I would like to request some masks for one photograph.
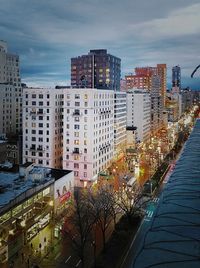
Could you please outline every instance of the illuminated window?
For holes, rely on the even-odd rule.
[[[80,156],[78,155],[74,155],[74,160],[79,160],[80,158]]]
[[[50,187],[46,188],[48,189],[43,190],[43,196],[44,196],[50,193]]]
[[[74,144],[77,145],[79,145],[79,140],[74,140]]]

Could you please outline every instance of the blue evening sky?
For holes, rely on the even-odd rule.
[[[87,54],[90,49],[105,48],[112,54],[122,59],[122,76],[133,71],[136,66],[153,66],[159,63],[166,63],[168,67],[168,84],[171,80],[171,67],[179,64],[182,69],[182,85],[200,89],[200,71],[197,72],[195,78],[191,79],[190,76],[195,67],[200,63],[200,0],[76,0],[1,0],[0,9],[0,39],[8,42],[9,50],[20,55],[22,81],[31,86],[53,86],[57,84],[65,85],[70,83],[70,58],[78,55]]]

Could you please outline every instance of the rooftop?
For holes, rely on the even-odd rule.
[[[200,260],[199,256],[200,248],[200,194],[200,152],[198,144],[200,144],[200,120],[197,120],[195,127],[184,148],[182,154],[175,167],[174,171],[169,180],[161,196],[160,200],[149,229],[146,234],[143,244],[134,261],[133,267],[138,268],[150,267],[165,268],[194,267],[192,268],[200,267]]]
[[[43,188],[50,184],[64,176],[70,173],[72,171],[66,170],[53,169],[42,167],[36,167],[38,166],[30,167],[32,163],[27,163],[21,166],[22,168],[32,167],[31,168],[24,177],[20,176],[20,172],[15,173],[7,172],[0,172],[0,209],[7,205],[22,194],[31,189],[37,188],[38,190]]]

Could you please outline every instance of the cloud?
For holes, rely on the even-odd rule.
[[[0,30],[1,34],[0,38],[8,41],[10,51],[18,53],[20,56],[22,78],[29,83],[45,84],[45,80],[53,85],[63,81],[69,82],[70,78],[70,57],[87,54],[90,49],[95,48],[107,48],[109,53],[119,56],[122,60],[122,74],[133,71],[136,66],[153,65],[160,62],[167,63],[169,69],[168,76],[170,82],[171,66],[179,64],[182,68],[183,77],[189,78],[190,74],[196,65],[200,64],[199,51],[199,41],[200,30],[199,19],[200,7],[199,0],[153,0],[149,1],[143,0],[126,0],[122,1],[116,0],[51,0],[29,1],[27,5],[27,0],[2,0],[0,11]]]

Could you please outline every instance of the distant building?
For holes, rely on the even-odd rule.
[[[0,137],[4,137],[8,134],[17,134],[21,132],[22,128],[22,91],[20,74],[19,65],[19,57],[20,56],[8,53],[7,48],[7,43],[3,41],[0,41]]]
[[[125,153],[126,137],[126,125],[127,117],[126,92],[115,92],[114,97],[114,155],[116,158],[117,159],[123,156],[124,151]]]
[[[79,56],[71,59],[71,87],[88,88],[108,89],[110,90],[119,91],[120,89],[121,64],[121,59],[118,58],[110,54],[108,54],[106,49],[99,49],[95,50],[92,50],[86,55]]]
[[[52,219],[66,210],[73,194],[74,188],[74,179],[72,171],[46,168],[42,167],[37,167],[30,163],[26,163],[21,166],[18,172],[0,171],[0,241],[0,265],[9,260],[16,254],[36,236],[40,230],[47,226]]]
[[[151,86],[150,94],[151,98],[151,133],[153,134],[163,127],[163,97],[161,93],[161,80],[159,76],[157,75],[153,75],[151,79],[152,79]]]
[[[62,146],[63,138],[63,108],[64,102],[63,93],[63,89],[37,88],[25,88],[23,94],[23,163],[28,162],[32,162],[38,165],[54,168],[62,168],[62,160],[63,144]]]
[[[13,164],[14,165],[18,165],[22,163],[22,136],[20,135],[16,135],[12,136],[8,136],[8,138],[0,140],[0,162],[1,164],[7,162],[7,161]]]
[[[135,74],[126,75],[125,77],[126,81],[127,90],[134,88],[143,89],[150,91],[151,91],[152,85],[152,77],[155,76],[159,76],[160,80],[160,93],[162,97],[162,101],[163,105],[164,108],[166,93],[167,88],[166,86],[166,82],[167,68],[166,64],[157,64],[157,66],[155,67],[136,67],[135,70]]]
[[[180,90],[181,86],[181,70],[180,66],[174,66],[172,69],[172,87],[178,87]]]
[[[151,97],[149,93],[143,90],[135,89],[136,90],[131,90],[127,92],[127,127],[136,127],[136,138],[138,142],[142,142],[147,140],[150,138],[151,128]]]

